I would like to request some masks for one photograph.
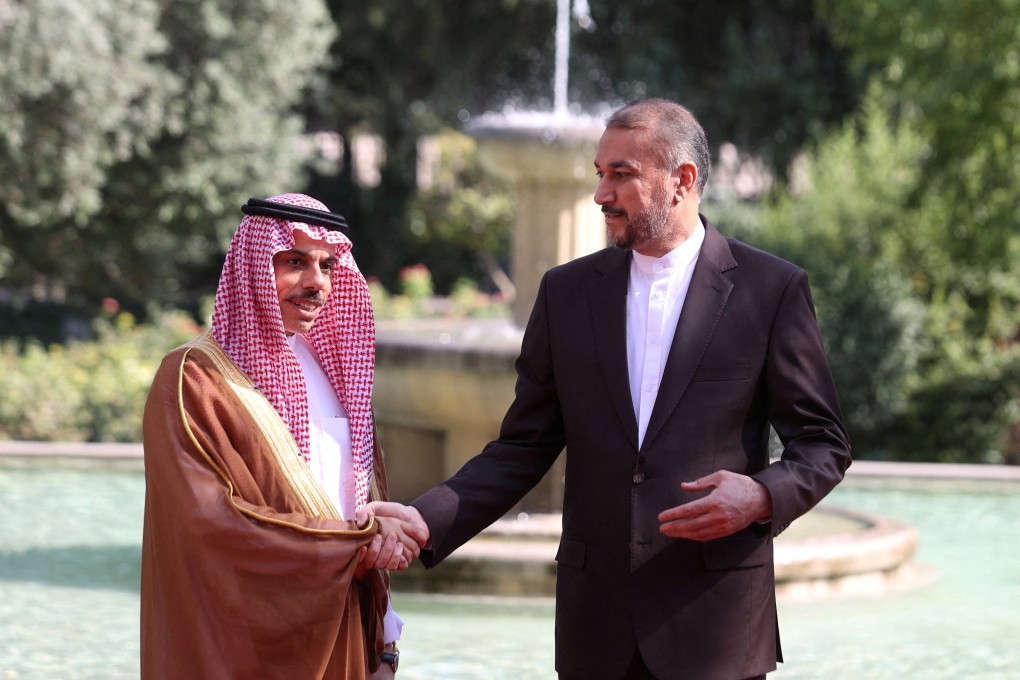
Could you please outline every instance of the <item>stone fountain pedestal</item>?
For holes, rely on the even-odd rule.
[[[596,183],[593,162],[604,124],[598,118],[546,113],[508,115],[486,114],[473,119],[467,130],[477,141],[480,159],[490,171],[506,175],[515,182],[517,207],[512,247],[512,278],[517,291],[512,307],[513,324],[470,321],[424,320],[379,324],[375,397],[377,420],[383,445],[395,457],[389,467],[391,497],[405,502],[453,474],[486,443],[495,438],[514,393],[515,374],[513,366],[542,275],[552,267],[605,247],[604,217],[593,199]],[[514,511],[537,513],[558,511],[562,503],[563,457]]]
[[[513,398],[516,378],[514,363],[520,349],[522,330],[506,321],[422,320],[379,322],[377,329],[377,350],[374,400],[379,437],[386,452],[390,496],[405,503],[453,474],[498,434],[502,419]],[[545,479],[519,504],[515,511],[541,513],[558,511],[562,501],[562,480],[564,461],[558,461]]]
[[[514,322],[521,328],[526,324],[537,293],[541,276],[550,268],[604,248],[606,243],[604,219],[593,199],[596,183],[593,162],[603,127],[601,121],[593,118],[550,114],[521,114],[512,117],[487,114],[473,120],[467,131],[477,140],[480,160],[490,171],[505,175],[514,181],[516,189],[516,214],[512,246],[512,278],[517,292],[512,306]]]

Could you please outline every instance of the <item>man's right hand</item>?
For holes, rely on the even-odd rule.
[[[412,506],[406,506],[400,503],[383,501],[373,501],[357,511],[355,518],[359,526],[364,526],[370,517],[383,518],[388,518],[399,521],[401,529],[407,536],[412,538],[417,544],[416,548],[423,548],[430,541],[430,532],[429,528],[420,512]],[[414,550],[414,556],[418,556],[418,550]]]
[[[411,536],[404,530],[402,522],[393,518],[380,516],[375,518],[381,530],[375,535],[370,543],[362,548],[358,564],[359,573],[368,569],[381,569],[401,571],[407,568],[420,551],[417,539]],[[356,515],[356,522],[361,527],[368,526],[369,516]]]

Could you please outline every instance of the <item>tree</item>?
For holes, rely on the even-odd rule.
[[[902,207],[915,215],[909,236],[901,240],[900,264],[928,309],[925,333],[931,342],[919,365],[920,381],[912,404],[913,419],[903,430],[900,447],[927,441],[947,458],[992,460],[995,454],[1020,460],[1020,389],[1009,382],[1020,359],[1020,158],[1020,52],[1016,22],[1005,18],[1020,14],[1020,0],[932,0],[910,6],[888,0],[824,0],[823,7],[832,18],[836,39],[852,51],[858,72],[874,78],[885,108],[924,137],[930,151],[918,161],[922,179]],[[1010,440],[1013,448],[1002,451]]]
[[[846,50],[833,43],[824,14],[816,10],[814,0],[726,0],[710,3],[643,2],[591,2],[596,30],[576,36],[576,63],[572,72],[575,99],[615,102],[645,96],[661,96],[683,102],[697,114],[713,143],[732,142],[743,150],[762,156],[782,179],[802,146],[841,122],[856,107],[865,81],[848,72]]]
[[[894,126],[874,99],[869,99],[861,114],[825,138],[805,159],[803,171],[806,188],[795,194],[783,194],[765,208],[759,232],[751,235],[751,241],[804,267],[810,273],[817,311],[846,421],[856,451],[866,457],[887,450],[889,429],[902,423],[916,379],[916,372],[925,348],[922,332],[926,312],[912,285],[910,273],[898,259],[903,239],[908,237],[912,214],[903,214],[903,205],[921,180],[918,161],[927,152],[925,141],[906,125]]]
[[[1,5],[0,72],[4,106],[0,131],[0,174],[20,180],[6,184],[0,199],[0,226],[5,250],[18,254],[6,271],[7,287],[26,287],[38,281],[84,305],[108,296],[139,306],[143,301],[182,302],[209,290],[229,234],[240,218],[238,207],[249,197],[297,187],[302,154],[297,143],[304,124],[295,111],[327,49],[332,33],[324,7],[316,0],[180,0],[169,3],[152,0],[93,0],[87,5],[41,0]]]
[[[421,136],[463,126],[475,114],[512,107],[517,109],[552,110],[556,0],[502,0],[486,3],[453,0],[440,4],[423,0],[377,0],[370,7],[330,0],[330,9],[339,29],[328,91],[316,108],[316,125],[340,131],[347,141],[357,132],[373,132],[382,138],[386,159],[379,187],[363,192],[344,173],[316,178],[316,192],[363,227],[356,251],[363,268],[392,286],[401,266],[418,255],[406,210],[415,192],[416,142]],[[691,105],[705,119],[711,139],[736,141],[766,156],[782,170],[806,138],[838,120],[853,107],[859,85],[846,76],[842,52],[831,44],[810,0],[772,2],[674,3],[627,0],[611,3],[590,1],[596,24],[590,34],[573,22],[569,82],[571,104],[585,110],[646,95],[674,96]]]
[[[926,200],[938,205],[937,223],[924,235],[932,244],[917,253],[942,281],[932,280],[931,298],[941,297],[953,290],[963,293],[978,313],[967,328],[977,335],[1005,332],[1007,337],[1017,330],[1015,314],[1012,328],[987,315],[1002,302],[1011,307],[1020,301],[1017,286],[996,284],[994,272],[1015,274],[1020,250],[1020,153],[1020,50],[1016,22],[1002,19],[1020,14],[1020,0],[932,0],[907,7],[888,0],[847,1],[825,0],[824,5],[832,14],[835,37],[853,51],[857,70],[878,78],[888,110],[909,119],[930,142],[930,153],[921,161],[925,179],[913,198],[914,205]]]
[[[417,191],[418,142],[422,137],[461,126],[465,119],[539,88],[535,74],[543,73],[543,47],[551,42],[555,8],[551,0],[504,0],[487,4],[458,0],[440,4],[426,0],[379,0],[370,6],[332,0],[328,3],[339,32],[333,46],[329,85],[311,113],[314,127],[339,130],[347,146],[343,171],[336,177],[318,176],[315,189],[331,207],[347,214],[357,228],[356,253],[364,271],[395,287],[399,270],[410,261],[417,261],[418,254],[407,211]],[[378,187],[368,190],[355,187],[350,174],[350,140],[359,132],[373,133],[381,137],[385,158]]]
[[[151,64],[168,46],[156,28],[158,4],[150,0],[119,2],[98,0],[89,7],[52,0],[31,3],[0,3],[0,173],[5,179],[0,185],[0,232],[8,265],[0,270],[12,285],[27,285],[41,280],[55,284],[73,282],[75,278],[61,280],[84,229],[102,206],[101,192],[110,166],[137,153],[145,153],[161,127],[160,116],[170,94],[179,86],[172,74],[155,71]]]

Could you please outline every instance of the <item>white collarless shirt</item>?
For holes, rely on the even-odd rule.
[[[309,409],[309,468],[344,519],[353,519],[355,511],[355,482],[351,452],[350,424],[345,410],[319,361],[316,351],[303,336],[295,333],[289,336],[288,340],[300,363],[305,378]]]
[[[642,444],[657,395],[671,344],[673,340],[693,274],[695,264],[705,238],[705,228],[700,221],[694,233],[680,245],[662,257],[657,258],[632,252],[627,298],[627,356],[631,396],[638,424],[638,447]]]
[[[301,334],[288,335],[288,341],[299,361],[305,379],[309,408],[309,469],[344,518],[353,520],[355,513],[355,478],[353,472],[352,448],[349,419],[312,346]],[[404,622],[392,607],[392,602],[388,600],[386,613],[384,617],[384,641],[388,643],[399,640]]]

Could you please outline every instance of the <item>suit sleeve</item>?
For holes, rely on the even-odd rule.
[[[498,439],[487,444],[481,453],[470,460],[450,479],[427,492],[411,503],[420,511],[429,526],[432,538],[432,550],[422,552],[422,562],[429,567],[434,566],[468,540],[501,517],[542,479],[564,447],[563,419],[556,387],[550,350],[546,275],[541,282],[536,303],[526,328],[520,354],[515,365],[517,376],[514,400],[504,418]]]
[[[794,520],[812,508],[841,481],[851,462],[849,438],[842,422],[836,389],[826,357],[817,323],[806,272],[798,269],[788,282],[778,309],[770,339],[766,367],[766,385],[770,421],[784,446],[781,459],[754,476],[769,489],[773,506],[772,525],[774,534],[780,533]]]

